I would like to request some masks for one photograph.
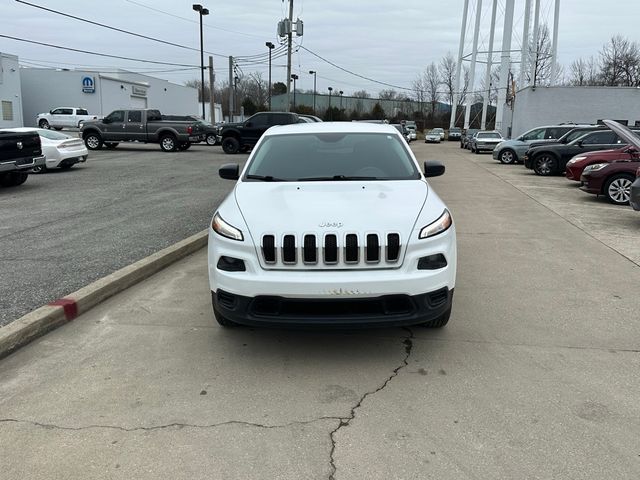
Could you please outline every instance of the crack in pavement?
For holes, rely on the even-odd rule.
[[[408,366],[408,360],[412,352],[414,335],[412,330],[407,327],[403,328],[408,332],[408,336],[403,341],[405,348],[405,355],[400,365],[395,368],[387,379],[375,390],[364,393],[360,398],[356,405],[352,407],[349,416],[339,418],[340,422],[336,428],[330,432],[331,449],[330,452],[330,463],[331,471],[329,475],[329,480],[335,480],[335,476],[337,469],[334,456],[336,448],[336,441],[335,436],[341,428],[349,426],[351,421],[355,418],[356,412],[362,405],[365,399],[385,389],[391,380],[397,376],[400,370]]]
[[[51,430],[80,431],[94,429],[108,429],[126,432],[147,431],[152,431],[173,428],[181,429],[186,428],[211,429],[231,425],[236,425],[247,426],[266,429],[274,429],[287,428],[299,425],[307,425],[326,420],[342,421],[341,417],[324,416],[318,418],[306,421],[296,421],[284,424],[269,425],[237,420],[231,420],[223,422],[211,424],[197,424],[181,423],[177,422],[161,425],[145,427],[136,427],[128,428],[115,425],[89,425],[78,427],[71,427],[26,420],[7,418],[0,419],[0,424],[5,423],[11,423],[26,424]]]

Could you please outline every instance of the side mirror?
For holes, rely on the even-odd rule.
[[[437,161],[424,161],[424,173],[425,177],[434,177],[443,175],[445,172],[445,166],[441,163]]]
[[[579,140],[577,143],[577,146],[581,147],[582,149],[583,145],[583,140]]]
[[[111,123],[111,120],[108,118],[106,117],[102,119],[102,123],[106,124]]]
[[[251,127],[253,125],[252,122],[246,122],[245,125],[245,127]]]
[[[238,180],[239,176],[239,164],[224,164],[219,169],[219,176],[223,179]]]
[[[53,114],[53,110],[51,110],[50,109],[49,114]]]

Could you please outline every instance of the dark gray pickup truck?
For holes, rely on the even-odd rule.
[[[204,140],[206,136],[199,122],[192,120],[164,120],[160,111],[152,109],[131,109],[127,110],[117,110],[100,120],[84,122],[80,132],[88,149],[93,150],[101,149],[103,145],[109,148],[115,148],[121,142],[128,142],[135,141],[145,143],[159,143],[162,150],[169,152],[188,149],[192,142],[198,142]]]
[[[35,167],[45,165],[45,158],[42,154],[40,137],[35,130],[32,132],[17,132],[0,130],[0,185],[5,187],[21,185],[27,180],[29,171]]]

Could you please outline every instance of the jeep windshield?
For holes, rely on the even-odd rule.
[[[414,180],[422,178],[402,139],[396,135],[385,133],[306,133],[302,134],[274,135],[266,137],[256,151],[243,179],[247,181],[335,181],[390,180]]]

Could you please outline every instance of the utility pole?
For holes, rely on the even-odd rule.
[[[309,73],[314,75],[314,84],[313,103],[313,108],[314,116],[316,113],[316,89],[317,91],[316,84],[316,76],[317,72],[312,70],[310,70]]]
[[[296,74],[292,74],[291,77],[293,80],[293,107],[295,110],[296,106],[296,80],[300,77]]]
[[[233,77],[233,70],[234,60],[232,56],[229,56],[229,77],[228,82],[229,80],[229,98],[228,102],[229,108],[229,122],[233,122],[234,102],[234,94],[232,89],[234,88]]]
[[[210,121],[212,124],[215,123],[215,109],[214,92],[214,88],[215,76],[213,68],[213,57],[209,56],[209,73],[210,95]]]
[[[272,58],[272,49],[276,46],[271,42],[266,42],[265,44],[269,50],[269,68],[268,81],[269,85],[268,96],[268,103],[269,111],[271,111],[272,99],[272,70],[271,66]]]
[[[290,99],[291,81],[291,69],[292,47],[293,25],[293,0],[290,0],[289,3],[288,31],[287,36],[287,102],[285,111],[290,112],[290,105],[291,97]]]

